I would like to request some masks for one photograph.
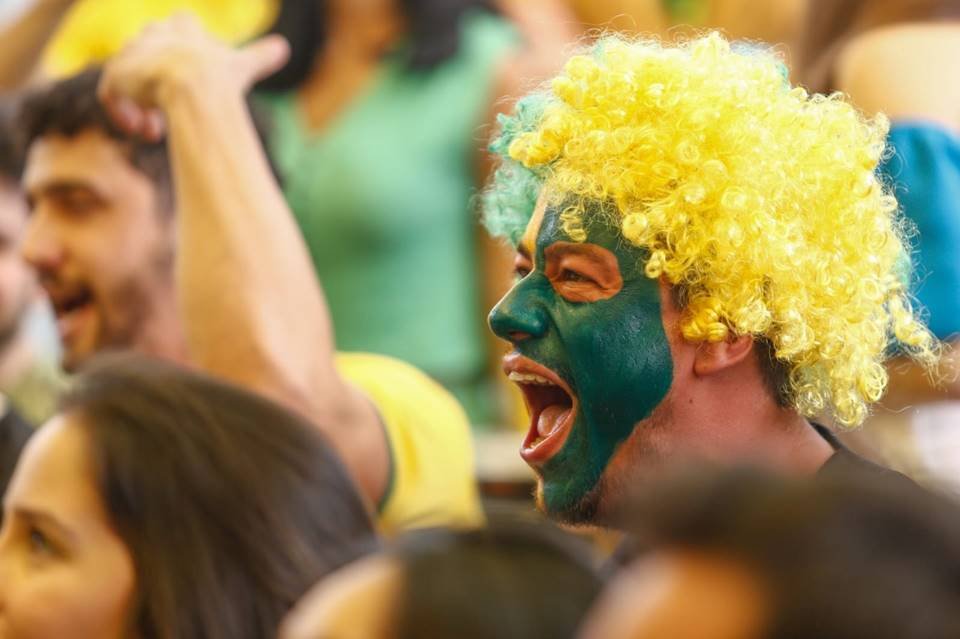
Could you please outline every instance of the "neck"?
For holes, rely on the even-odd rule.
[[[673,419],[677,427],[691,431],[692,454],[721,464],[752,463],[769,467],[779,472],[810,474],[815,473],[835,453],[830,444],[819,435],[809,422],[795,411],[778,405],[759,377],[732,375],[728,379],[718,376],[709,380],[683,398],[673,397]]]
[[[813,427],[808,421],[794,411],[774,406],[773,410],[755,420],[748,418],[731,428],[728,452],[731,458],[722,461],[741,460],[770,468],[778,472],[807,475],[816,473],[835,452],[832,447]]]
[[[394,2],[363,3],[359,6],[351,0],[332,2],[328,12],[328,32],[327,51],[337,51],[338,56],[348,53],[372,55],[378,58],[383,54],[397,41],[404,31],[403,19],[397,10]]]
[[[189,355],[186,338],[182,325],[179,311],[175,296],[172,291],[167,291],[166,295],[168,299],[163,303],[155,305],[151,310],[149,322],[143,327],[132,346],[133,350],[143,354],[173,362],[182,365],[188,365]]]

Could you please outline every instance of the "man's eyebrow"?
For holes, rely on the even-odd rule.
[[[34,200],[39,194],[58,195],[67,195],[77,191],[82,191],[91,194],[100,199],[104,199],[103,194],[97,186],[85,181],[71,180],[66,179],[64,180],[54,180],[30,187],[27,191],[28,198]]]
[[[521,243],[517,248],[517,251],[520,256],[527,260],[532,260],[532,256],[529,248],[525,245]]]

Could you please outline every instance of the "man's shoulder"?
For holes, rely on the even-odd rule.
[[[899,472],[868,460],[856,454],[843,445],[832,431],[820,424],[812,424],[817,431],[831,446],[834,450],[834,454],[825,462],[818,472],[819,476],[829,478],[840,478],[851,475],[870,476],[882,481],[892,481],[917,486],[913,480]]]
[[[343,378],[361,390],[374,405],[380,415],[390,449],[392,465],[391,488],[381,505],[379,519],[382,530],[388,534],[410,528],[441,525],[460,527],[478,524],[482,518],[474,474],[474,455],[469,422],[463,409],[448,391],[414,366],[386,356],[364,353],[337,353],[336,366]]]

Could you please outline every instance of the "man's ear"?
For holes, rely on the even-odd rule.
[[[754,341],[751,336],[733,336],[725,340],[713,343],[705,341],[697,346],[694,361],[694,373],[698,376],[703,377],[724,371],[739,364],[753,353]]]

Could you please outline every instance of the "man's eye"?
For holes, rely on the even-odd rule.
[[[55,200],[57,208],[64,214],[70,216],[81,217],[89,215],[98,209],[100,205],[99,199],[92,195],[87,193],[69,193],[59,197]]]
[[[530,269],[525,266],[517,266],[514,270],[515,275],[517,279],[522,279],[526,277],[526,276],[530,274]]]
[[[567,269],[563,269],[560,274],[559,280],[564,282],[575,283],[591,283],[593,280],[575,271]]]

